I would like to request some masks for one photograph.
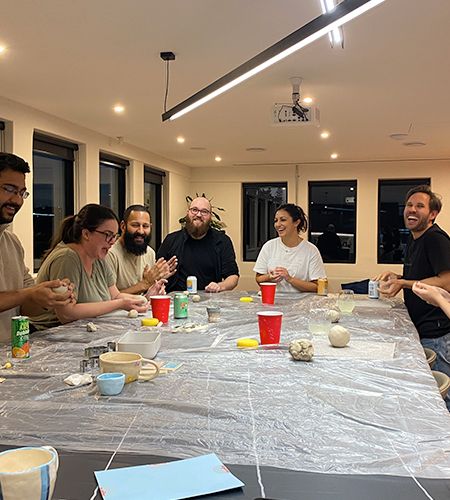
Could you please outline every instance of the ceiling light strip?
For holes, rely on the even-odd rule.
[[[386,0],[344,0],[331,12],[321,15],[233,70],[190,97],[161,115],[163,121],[176,119],[209,101],[279,61],[360,15]]]

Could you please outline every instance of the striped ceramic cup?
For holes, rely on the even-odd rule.
[[[0,453],[0,499],[5,500],[50,500],[52,496],[55,484],[59,462],[57,453],[55,449],[49,446],[41,447],[27,447],[8,450]]]

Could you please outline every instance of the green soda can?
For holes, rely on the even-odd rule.
[[[26,316],[16,316],[11,318],[11,333],[12,355],[13,358],[30,358],[29,326],[29,318]]]
[[[188,317],[188,297],[183,293],[176,293],[174,297],[174,318],[177,319],[183,319]]]

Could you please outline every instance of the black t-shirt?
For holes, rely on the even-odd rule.
[[[434,223],[423,235],[416,239],[410,237],[405,257],[403,279],[417,281],[435,276],[444,271],[450,271],[450,237]],[[437,338],[450,333],[450,320],[441,309],[428,304],[419,297],[413,293],[411,289],[404,289],[404,300],[410,316],[421,338]]]
[[[186,290],[186,278],[192,275],[197,277],[197,286],[198,290],[203,290],[212,281],[212,277],[215,277],[215,258],[213,248],[213,243],[211,240],[211,234],[207,233],[204,237],[198,240],[188,237],[185,242],[183,252],[183,257],[180,262],[176,282],[174,288],[176,290]]]

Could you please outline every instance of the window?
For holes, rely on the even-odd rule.
[[[145,166],[144,171],[144,204],[149,210],[151,214],[152,224],[152,230],[150,244],[151,247],[156,250],[160,246],[162,239],[162,191],[163,179],[166,173],[154,170],[149,167]]]
[[[378,187],[378,263],[403,263],[404,254],[408,238],[410,233],[405,227],[403,219],[403,213],[405,205],[405,198],[408,190],[415,186],[423,184],[430,184],[430,178],[419,178],[417,179],[385,180],[379,180]]]
[[[58,229],[62,221],[65,217],[74,213],[74,170],[75,152],[79,147],[75,144],[35,133],[33,143],[33,234],[34,256],[34,272],[38,272],[42,259],[42,255],[50,246],[53,236]]]
[[[324,262],[331,263],[356,263],[355,249],[356,245],[356,217],[357,183],[355,179],[350,181],[309,181],[309,240],[318,247]]]
[[[263,244],[270,239],[276,237],[276,232],[273,226],[274,215],[278,206],[287,202],[287,183],[249,183],[243,184],[243,229],[244,233],[243,246],[244,261],[255,261]]]
[[[100,153],[100,204],[108,207],[112,209],[120,219],[122,216],[126,207],[126,169],[129,165],[129,161],[121,158],[104,153]]]

